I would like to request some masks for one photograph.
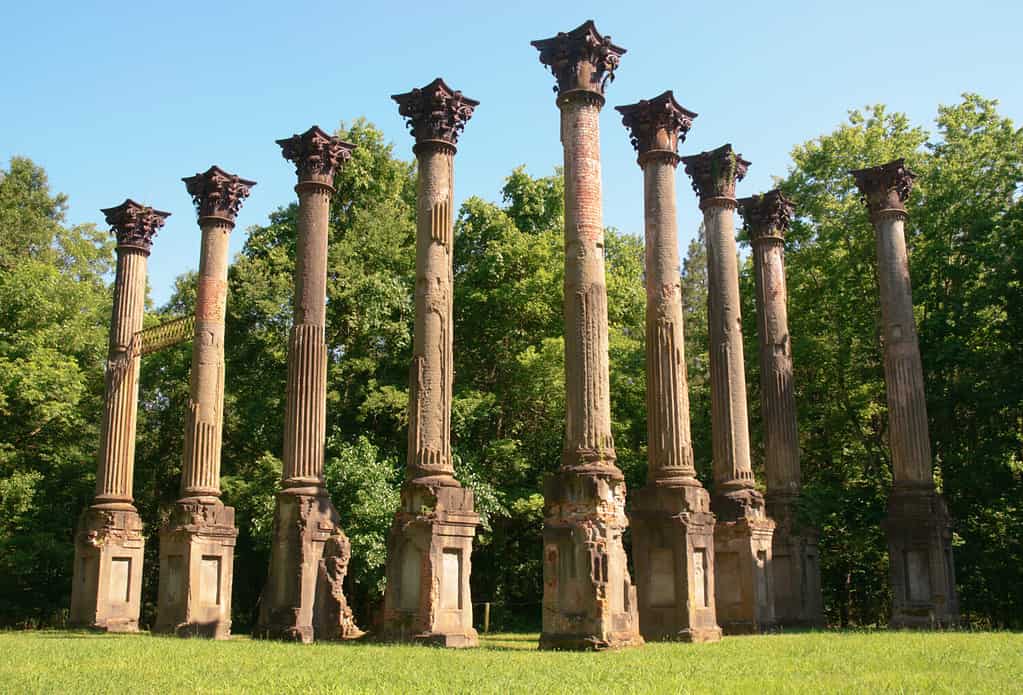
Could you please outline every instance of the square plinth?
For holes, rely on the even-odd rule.
[[[714,582],[715,573],[714,552],[714,515],[709,511],[710,501],[708,493],[700,485],[667,487],[651,483],[633,494],[633,510],[630,516],[632,532],[640,631],[645,640],[700,642],[718,641],[723,633],[717,624]]]
[[[772,563],[772,541],[774,522],[764,516],[722,522],[719,518],[715,528],[715,591],[718,622],[725,634],[747,634],[765,631],[774,625],[774,609]]]
[[[135,510],[112,510],[90,507],[81,514],[76,536],[70,619],[71,625],[112,632],[138,632],[144,549],[143,525],[138,514]]]
[[[187,637],[195,636],[222,639],[230,637],[234,547],[238,533],[234,525],[234,509],[220,504],[177,504],[173,513],[171,524],[160,532],[160,569],[157,619],[153,632]]]
[[[543,631],[539,645],[540,649],[584,650],[602,650],[641,645],[636,590],[631,581],[621,537],[628,524],[625,512],[625,485],[616,469],[606,474],[563,471],[550,476],[545,483]]]
[[[381,638],[387,641],[408,641],[444,647],[463,648],[478,646],[478,635],[474,629],[470,585],[472,543],[480,517],[474,512],[473,492],[464,488],[449,486],[429,486],[407,483],[402,489],[401,506],[389,533],[384,614]]]

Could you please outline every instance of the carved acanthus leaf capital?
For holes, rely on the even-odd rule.
[[[712,198],[734,198],[736,182],[744,178],[751,163],[733,151],[731,144],[726,144],[716,149],[681,158],[686,172],[692,180],[692,188],[702,202]]]
[[[187,191],[191,195],[199,217],[221,217],[233,222],[243,202],[256,182],[243,179],[227,172],[214,165],[209,168],[206,172],[183,178]]]
[[[615,107],[618,112],[622,114],[622,122],[630,132],[630,141],[640,156],[654,150],[664,150],[675,153],[679,144],[685,141],[686,136],[697,114],[679,105],[670,90],[650,100],[642,100],[637,103]]]
[[[597,30],[592,20],[588,20],[568,33],[560,32],[554,37],[532,41],[531,45],[540,52],[539,61],[550,68],[557,81],[555,91],[563,95],[574,90],[590,91],[603,97],[607,82],[613,81],[615,72],[626,49],[611,43],[611,36],[603,36]]]
[[[778,189],[773,189],[767,193],[743,198],[738,201],[738,207],[744,221],[744,225],[750,236],[751,242],[766,238],[783,238],[790,224],[794,211],[794,204]]]
[[[916,175],[906,166],[903,157],[882,165],[851,171],[861,194],[861,198],[872,216],[887,210],[905,211],[904,203],[911,191]]]
[[[172,213],[156,210],[151,207],[142,205],[130,199],[126,199],[121,205],[111,208],[101,210],[117,239],[119,248],[133,248],[141,250],[148,255],[151,249],[153,239],[157,232],[165,223],[166,219]]]
[[[423,88],[417,88],[407,93],[392,95],[392,99],[398,103],[400,115],[406,118],[407,125],[418,143],[437,141],[453,146],[457,143],[458,138],[480,102],[464,96],[460,91],[452,90],[441,78],[437,78]]]
[[[300,181],[315,180],[330,184],[335,172],[350,159],[355,146],[329,134],[314,125],[304,133],[276,141],[282,149],[282,156],[294,163]]]

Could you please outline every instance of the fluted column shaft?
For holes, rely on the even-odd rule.
[[[647,301],[646,320],[647,408],[648,416],[648,480],[696,479],[691,442],[689,402],[684,342],[684,319],[682,301],[676,215],[675,167],[678,159],[674,152],[654,150],[641,157],[644,175],[645,255]]]
[[[607,297],[604,261],[604,231],[602,222],[599,129],[599,114],[604,99],[587,92],[570,92],[557,100],[561,113],[561,136],[564,154],[565,198],[565,270],[564,291],[566,398],[566,440],[563,462],[567,467],[592,466],[614,468],[616,459],[611,429],[609,386]]]
[[[195,314],[195,328],[190,380],[190,394],[185,432],[181,487],[182,497],[219,497],[224,383],[224,342],[227,284],[229,235],[234,225],[233,221],[220,217],[206,216],[199,219],[202,236]]]
[[[736,201],[732,198],[719,197],[702,201],[708,257],[708,314],[710,343],[709,364],[711,383],[713,459],[714,478],[717,490],[754,486],[750,457],[746,391],[734,219]]]
[[[768,233],[752,238],[760,352],[761,406],[764,429],[765,462],[768,493],[772,495],[780,494],[797,495],[800,488],[800,469],[795,397],[793,386],[793,367],[787,319],[787,293],[784,263],[784,242],[781,236]]]
[[[294,321],[289,340],[285,429],[283,459],[283,484],[285,488],[322,487],[326,425],[326,383],[327,361],[325,338],[327,254],[329,208],[333,187],[321,181],[304,179],[295,188],[299,198],[295,284]]]
[[[452,263],[453,241],[453,162],[455,147],[447,143],[427,141],[416,145],[419,173],[417,195],[416,276],[415,301],[416,305],[413,359],[410,376],[409,439],[406,480],[422,480],[429,478],[435,482],[456,485],[451,457],[450,426],[453,374],[453,270]]]
[[[135,341],[135,335],[141,329],[143,321],[148,253],[138,248],[118,246],[117,261],[105,383],[105,406],[101,428],[101,441],[96,484],[96,504],[122,506],[131,509],[138,400],[140,357]]]
[[[889,414],[889,433],[895,482],[933,484],[930,443],[922,367],[913,308],[911,287],[904,231],[905,210],[884,210],[872,216],[876,232],[878,268],[884,336],[884,364]]]

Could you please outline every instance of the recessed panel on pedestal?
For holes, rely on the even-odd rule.
[[[131,557],[113,557],[111,561],[109,579],[109,600],[119,602],[128,602],[130,597]]]

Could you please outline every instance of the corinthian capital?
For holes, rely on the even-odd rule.
[[[735,152],[729,143],[716,149],[681,158],[686,172],[692,178],[692,188],[703,203],[715,198],[734,199],[736,182],[743,179],[751,163]]]
[[[588,20],[570,32],[560,32],[554,37],[532,41],[531,45],[540,52],[539,61],[550,68],[557,81],[556,91],[563,95],[576,90],[591,92],[603,98],[607,81],[612,81],[622,56],[627,50],[612,43],[610,36],[603,36],[597,30],[592,20]]]
[[[914,173],[906,166],[903,157],[882,165],[851,171],[861,194],[861,198],[872,216],[885,211],[905,211],[904,203],[911,191],[915,177]]]
[[[751,241],[755,242],[765,239],[783,239],[788,228],[794,211],[794,204],[778,189],[774,189],[766,193],[749,197],[738,200],[739,211],[744,220],[744,225],[750,236]]]
[[[154,237],[171,213],[155,210],[154,208],[142,205],[130,199],[126,199],[121,205],[101,210],[117,239],[118,248],[131,248],[138,249],[149,255]]]
[[[243,179],[236,175],[228,173],[216,166],[211,166],[206,172],[183,178],[187,191],[191,195],[199,217],[219,217],[233,223],[244,199],[249,195],[251,187],[255,186],[256,182]]]
[[[399,105],[399,114],[405,118],[412,135],[416,138],[417,145],[433,142],[438,142],[454,147],[461,132],[479,104],[478,101],[466,97],[459,91],[453,90],[439,77],[422,88],[417,88],[402,94],[392,95],[392,99]]]
[[[669,90],[650,100],[642,100],[637,103],[614,107],[622,116],[622,122],[630,132],[630,141],[642,159],[644,155],[654,151],[663,151],[671,153],[673,163],[677,163],[678,158],[676,153],[678,145],[683,142],[697,114],[679,105]]]
[[[282,156],[295,164],[297,174],[300,181],[314,180],[324,183],[331,184],[336,171],[351,158],[351,153],[355,146],[329,134],[315,125],[303,133],[275,141],[282,149]]]

